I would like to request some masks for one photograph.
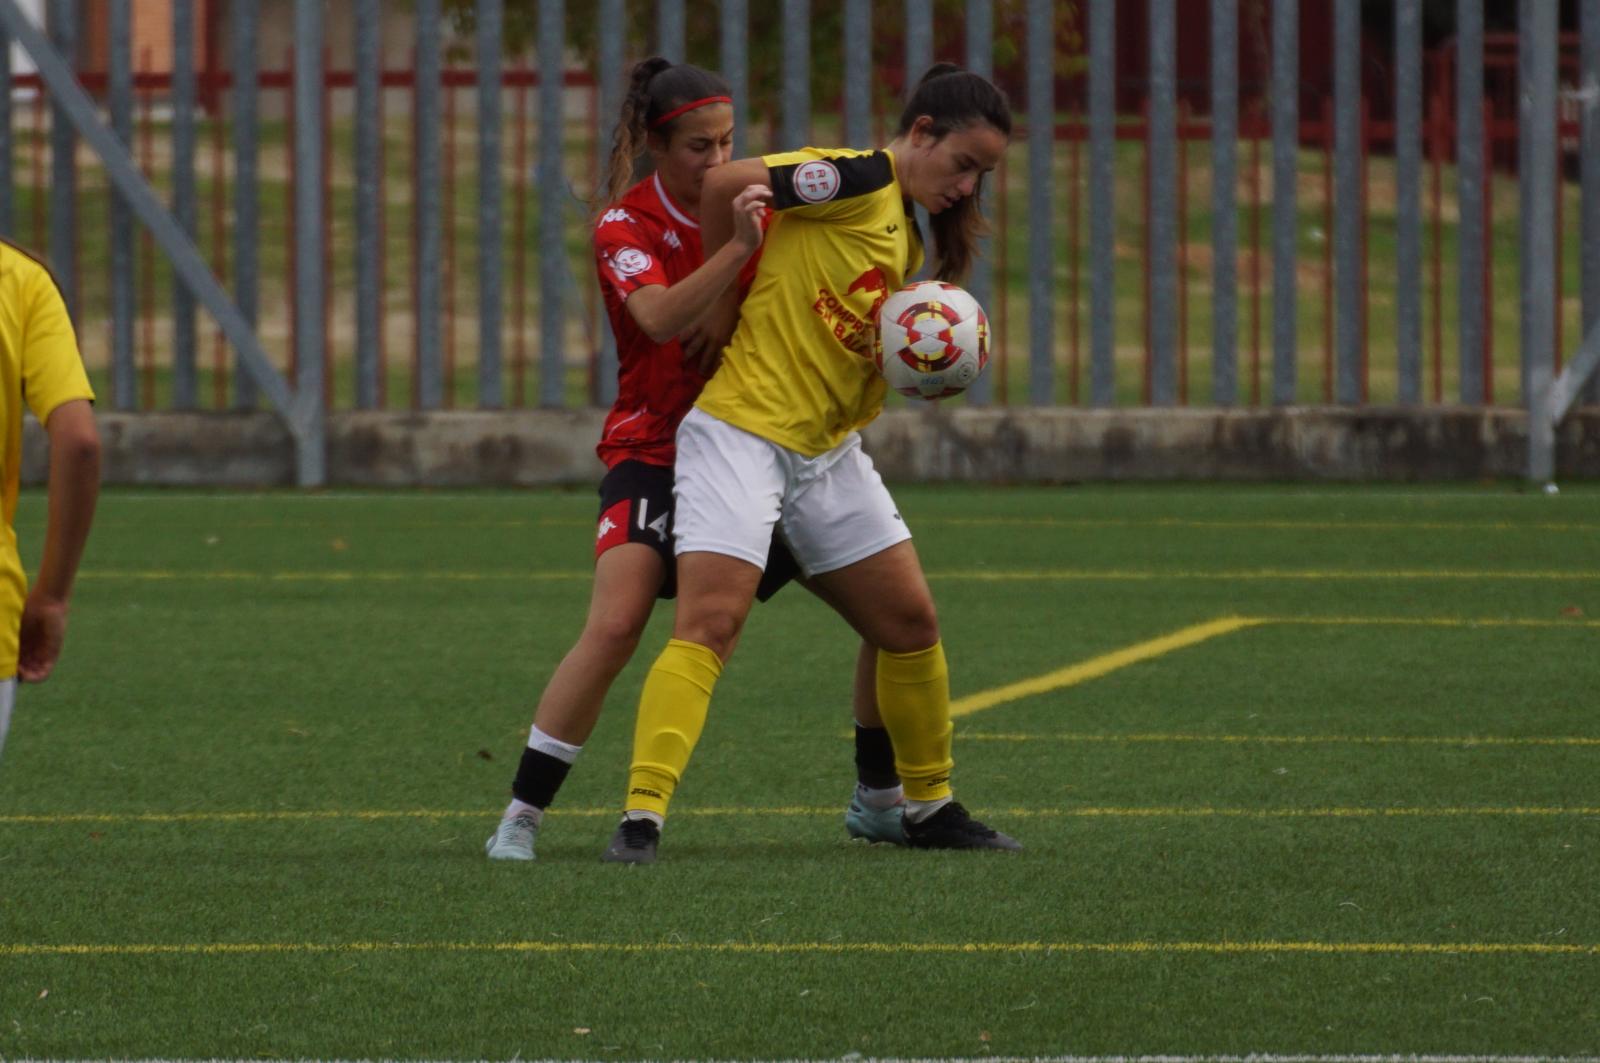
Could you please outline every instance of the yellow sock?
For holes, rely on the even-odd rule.
[[[695,643],[673,639],[658,657],[644,683],[637,718],[625,810],[646,811],[664,817],[672,795],[703,728],[712,691],[723,666],[714,651]]]
[[[876,687],[880,713],[894,745],[896,767],[908,800],[929,801],[947,797],[951,794],[950,778],[953,766],[948,671],[941,642],[927,649],[904,655],[878,651]]]

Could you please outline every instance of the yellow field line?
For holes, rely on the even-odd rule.
[[[1106,675],[1122,668],[1249,627],[1260,625],[1262,621],[1248,618],[1226,617],[1182,629],[1165,636],[1132,645],[1065,668],[954,700],[950,710],[952,717],[964,716],[1025,697],[1072,686]]]
[[[1307,819],[1519,817],[1600,817],[1600,807],[1520,806],[1456,806],[1253,808],[1200,806],[1082,806],[992,809],[992,815],[1008,819],[1155,818]],[[0,826],[42,826],[292,822],[478,820],[491,824],[496,814],[493,809],[352,810],[288,810],[115,813],[87,812],[0,815]],[[836,806],[683,808],[674,812],[674,818],[742,817],[835,818],[841,813]],[[617,808],[552,809],[554,817],[610,818],[620,815]]]
[[[1305,617],[1226,617],[1184,629],[1156,639],[1138,643],[1053,672],[972,694],[952,701],[951,717],[963,716],[1029,696],[1069,687],[1104,676],[1127,666],[1245,628],[1277,624],[1343,626],[1415,626],[1461,628],[1544,627],[1600,628],[1600,621],[1573,618],[1547,619],[1421,617],[1417,618]],[[1135,741],[1141,739],[1125,736],[1103,738],[1107,741]],[[1078,736],[1077,740],[1098,740],[1089,736]],[[1368,741],[1391,741],[1383,738]],[[1331,738],[1324,741],[1345,741]]]
[[[957,582],[1034,582],[1303,581],[1310,582],[1371,581],[1600,582],[1600,570],[1479,570],[1233,569],[1219,570],[1079,569],[995,570],[930,571],[928,579]],[[592,579],[591,570],[417,571],[395,570],[294,570],[288,571],[140,569],[93,569],[80,572],[79,579],[140,582],[184,581],[255,582],[452,582],[571,581]]]
[[[443,953],[622,954],[660,953],[780,955],[935,954],[978,955],[1052,954],[1351,955],[1518,955],[1579,956],[1600,955],[1600,944],[1524,942],[1134,941],[1119,942],[1037,941],[1003,942],[726,942],[408,941],[64,944],[28,943],[0,944],[0,957],[62,956],[214,956],[280,954]]]
[[[142,582],[192,581],[243,582],[316,582],[339,583],[380,582],[460,582],[557,581],[590,580],[593,571],[545,571],[533,570],[497,572],[485,571],[312,570],[267,572],[244,570],[156,570],[87,570],[79,574],[79,579]]]
[[[1590,747],[1600,746],[1600,737],[1578,736],[1379,736],[1353,735],[1253,735],[1174,733],[1103,734],[1074,732],[1037,734],[1017,733],[963,733],[960,740],[1020,743],[1037,741],[1071,743],[1162,743],[1300,745],[1348,744],[1359,745],[1419,745],[1515,747],[1522,746]]]
[[[1347,531],[1537,532],[1579,533],[1600,531],[1600,523],[1587,522],[1437,521],[1398,521],[1364,520],[1343,521],[1255,520],[1215,520],[1170,518],[951,517],[925,516],[914,519],[915,527],[1035,527],[1090,530],[1132,528],[1211,530],[1244,530],[1332,532]],[[559,528],[594,527],[594,517],[532,517],[528,518],[483,518],[459,520],[402,520],[381,522],[384,531],[405,530],[479,528],[489,529],[542,527]],[[254,520],[205,521],[206,529],[213,531],[298,529],[323,529],[335,534],[349,526],[299,519],[258,519]],[[45,522],[18,520],[18,527],[42,531]]]
[[[1216,520],[1169,518],[1144,519],[1025,517],[925,517],[914,520],[915,526],[934,525],[995,527],[1051,527],[1097,529],[1110,528],[1155,528],[1239,530],[1343,531],[1352,530],[1379,531],[1517,531],[1570,533],[1600,531],[1600,524],[1584,522],[1519,522],[1374,521]]]
[[[1343,617],[1288,616],[1282,617],[1260,618],[1263,624],[1315,626],[1414,626],[1456,628],[1600,628],[1600,620],[1577,617],[1563,618],[1515,618],[1411,617]]]
[[[1035,570],[953,570],[926,573],[929,579],[959,581],[997,582],[1182,581],[1401,581],[1555,581],[1588,582],[1600,580],[1600,570],[1570,570],[1320,569],[1252,569],[1178,570],[1136,569],[1039,569]]]

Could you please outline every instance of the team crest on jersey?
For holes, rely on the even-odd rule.
[[[608,224],[614,222],[623,222],[632,223],[633,220],[626,210],[622,209],[610,209],[603,214],[600,220],[601,225]]]
[[[619,277],[626,278],[638,275],[651,268],[653,261],[649,254],[636,248],[624,248],[615,252],[612,257],[612,267]]]
[[[814,160],[798,167],[793,174],[794,193],[805,202],[813,204],[825,202],[834,198],[840,190],[841,181],[838,168],[831,162],[824,160]]]

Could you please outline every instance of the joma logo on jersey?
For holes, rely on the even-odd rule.
[[[841,182],[839,171],[833,163],[823,160],[817,160],[800,165],[794,172],[793,183],[795,194],[805,202],[815,204],[830,200],[838,194]]]
[[[610,209],[603,214],[600,221],[602,225],[614,222],[625,222],[632,223],[633,220],[626,210],[622,209]]]

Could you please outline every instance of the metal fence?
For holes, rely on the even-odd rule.
[[[503,55],[504,0],[476,0],[472,36],[453,38],[438,0],[295,1],[291,50],[263,61],[262,0],[233,0],[226,67],[195,70],[193,5],[172,4],[173,63],[161,71],[133,48],[131,0],[106,0],[106,68],[75,69],[61,57],[79,52],[71,0],[49,0],[48,39],[8,0],[0,2],[0,156],[0,233],[44,246],[76,317],[91,368],[116,409],[278,408],[300,444],[302,481],[319,481],[325,411],[337,408],[551,407],[610,402],[616,361],[587,260],[587,227],[628,62],[652,51],[719,67],[735,89],[737,153],[837,142],[863,146],[883,140],[907,81],[934,59],[953,59],[1012,87],[1020,137],[985,194],[995,231],[969,284],[996,322],[996,364],[964,401],[1020,405],[1514,403],[1534,410],[1532,473],[1547,476],[1553,424],[1590,385],[1600,341],[1581,344],[1600,314],[1600,0],[1581,0],[1577,35],[1559,34],[1558,4],[1519,4],[1515,114],[1486,94],[1485,71],[1501,70],[1507,36],[1485,32],[1482,0],[1458,0],[1456,36],[1425,54],[1419,0],[1395,0],[1387,67],[1393,114],[1373,117],[1359,0],[1245,6],[1270,14],[1267,83],[1241,83],[1239,0],[1208,0],[1209,39],[1178,41],[1178,0],[972,0],[958,8],[931,0],[783,0],[769,39],[758,36],[747,0],[721,0],[713,40],[690,36],[684,0],[537,0],[534,42],[525,54]],[[1332,84],[1309,84],[1300,76],[1302,20],[1313,9],[1328,15]],[[1120,76],[1118,20],[1135,9],[1146,26],[1147,77]],[[378,45],[397,9],[411,16],[416,44],[404,64],[386,63]],[[348,20],[355,45],[345,66],[324,49],[332,19]],[[1209,50],[1207,83],[1179,82],[1180,54]],[[812,73],[825,61],[842,72],[836,99],[816,99]],[[750,113],[751,87],[775,87],[772,113]],[[10,70],[10,39],[37,63],[36,75]],[[812,21],[826,11],[841,31],[820,40]],[[750,69],[756,52],[778,55],[778,69]],[[201,305],[216,329],[201,336]]]

